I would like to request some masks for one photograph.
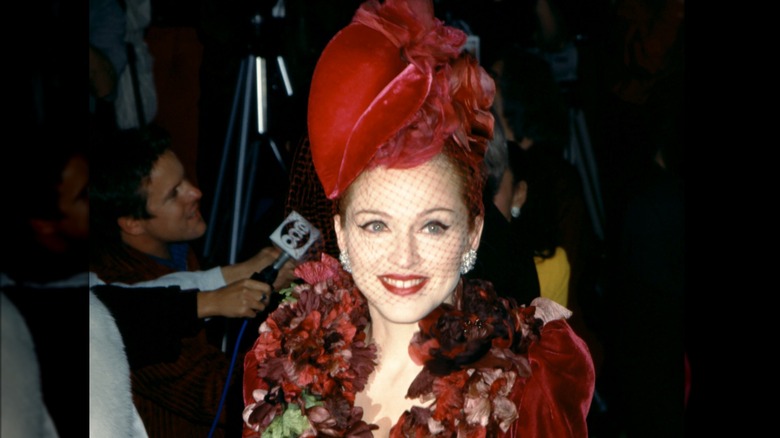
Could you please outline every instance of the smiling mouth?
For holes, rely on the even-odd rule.
[[[193,206],[192,211],[190,215],[192,217],[194,217],[200,214],[200,203],[197,201],[196,201]]]
[[[201,215],[199,208],[200,207],[196,207],[191,213],[186,216],[190,219],[191,219],[200,217]]]
[[[423,288],[427,284],[428,278],[422,277],[411,277],[403,278],[387,276],[380,276],[379,280],[388,291],[396,295],[403,296],[414,294]]]

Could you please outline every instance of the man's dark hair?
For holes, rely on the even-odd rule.
[[[63,172],[69,160],[80,153],[72,142],[58,140],[53,136],[32,134],[33,138],[27,137],[30,141],[4,149],[0,161],[3,211],[0,215],[0,226],[3,251],[0,255],[0,270],[18,282],[25,281],[45,282],[60,278],[66,278],[79,263],[77,260],[63,260],[40,244],[32,223],[33,219],[48,220],[58,220],[64,216],[59,204],[60,195],[58,187],[62,182]]]
[[[167,131],[157,125],[150,125],[144,128],[104,133],[93,138],[90,185],[90,230],[95,239],[107,239],[116,243],[121,239],[117,222],[118,218],[128,216],[141,219],[152,217],[147,210],[147,194],[144,187],[156,162],[171,146],[171,140]]]
[[[84,153],[73,144],[66,144],[53,138],[41,138],[18,145],[18,150],[5,152],[0,160],[0,173],[2,173],[2,200],[8,208],[3,210],[3,220],[25,221],[31,219],[59,219],[63,216],[58,204],[59,196],[58,187],[62,181],[62,173],[71,157]]]

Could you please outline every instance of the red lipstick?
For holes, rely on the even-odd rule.
[[[382,284],[390,293],[401,296],[408,296],[416,293],[426,285],[428,281],[428,277],[416,276],[386,275],[378,277]]]

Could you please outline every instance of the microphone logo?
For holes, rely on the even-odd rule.
[[[280,248],[296,260],[300,260],[303,255],[320,236],[320,231],[298,213],[293,210],[278,228],[274,231],[270,237],[273,242],[277,244]]]

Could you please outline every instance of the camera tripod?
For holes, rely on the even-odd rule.
[[[287,97],[292,96],[293,92],[283,56],[271,51],[274,45],[260,39],[272,40],[270,32],[283,16],[283,1],[279,0],[273,10],[267,8],[265,16],[256,12],[250,20],[254,33],[254,40],[249,46],[249,52],[241,62],[226,135],[223,146],[221,162],[209,219],[210,225],[205,238],[203,253],[204,259],[208,259],[213,251],[218,212],[222,195],[226,191],[224,187],[228,163],[231,159],[231,146],[237,146],[232,211],[232,219],[228,259],[227,264],[236,263],[241,241],[244,237],[257,169],[258,158],[261,145],[268,144],[281,169],[287,171],[277,144],[268,133],[269,111],[268,99],[271,86],[271,72],[279,74]],[[239,135],[237,145],[233,140],[237,130]],[[250,125],[256,128],[255,132],[250,133]],[[257,139],[249,143],[250,135]],[[282,5],[280,13],[278,6]]]
[[[222,196],[232,197],[230,233],[227,261],[216,264],[235,264],[247,231],[248,220],[253,206],[253,191],[258,170],[261,147],[268,146],[281,170],[286,173],[286,166],[278,147],[269,132],[269,96],[272,90],[282,88],[287,97],[292,97],[293,91],[284,59],[277,51],[279,47],[274,34],[281,30],[281,20],[284,16],[284,0],[260,1],[259,12],[253,11],[250,21],[252,32],[246,56],[241,60],[213,198],[209,214],[209,226],[205,237],[202,255],[205,260],[211,259],[214,251],[216,234],[220,231],[218,216]],[[221,349],[227,353],[234,344],[233,362],[241,349],[241,335],[247,327],[247,321],[224,318],[222,322],[217,318],[212,322],[225,325],[219,330],[222,334]],[[226,382],[209,438],[216,428],[220,412],[225,404],[240,412],[242,402],[240,392],[230,391],[230,385]],[[228,174],[234,175],[234,185],[231,191],[225,180]],[[256,318],[251,321],[249,331],[256,330],[261,322]],[[234,161],[234,173],[230,173],[229,164]],[[278,87],[276,82],[281,82],[284,87]]]

